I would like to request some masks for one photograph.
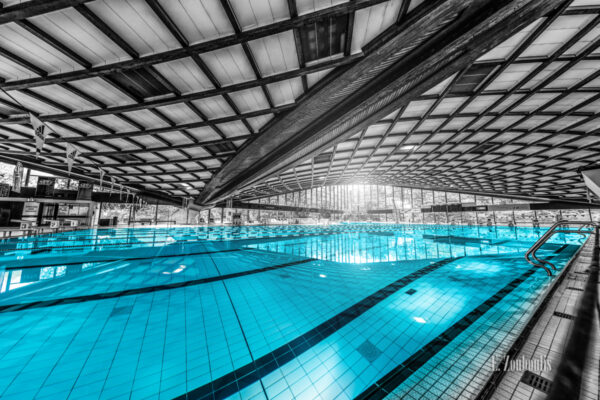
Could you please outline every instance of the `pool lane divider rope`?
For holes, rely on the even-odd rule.
[[[284,268],[316,261],[315,259],[309,258],[272,266],[223,275],[159,285],[102,293],[36,301],[34,302],[4,305],[0,305],[0,313],[13,312],[38,308],[50,307],[60,305],[73,304],[121,297],[135,295],[150,293],[181,288],[226,280]]]
[[[447,258],[433,263],[399,279],[370,295],[302,335],[283,345],[271,352],[219,378],[175,398],[175,400],[209,400],[224,399],[253,384],[327,338],[384,300],[418,279],[440,268],[445,265],[462,257],[456,258]]]
[[[0,238],[0,250],[6,250],[1,248],[11,244],[36,243],[40,242],[49,243],[56,241],[61,242],[95,241],[100,236],[108,236],[108,234],[99,234],[96,236],[83,236],[73,239],[61,238],[61,236],[66,236],[73,237],[72,232],[83,232],[81,231],[70,231],[66,232],[61,232],[57,235],[53,233],[26,237],[22,237]],[[267,236],[251,236],[246,238],[259,239],[264,238],[289,237],[284,234],[325,234],[348,233],[376,233],[389,230],[394,231],[398,229],[377,229],[373,227],[347,230],[337,229],[331,229],[331,227],[326,231],[320,231],[317,229],[293,230],[286,231],[282,229],[276,230],[262,230]],[[242,236],[246,231],[239,232],[233,231],[216,231],[196,232],[183,230],[175,231],[167,231],[167,228],[158,228],[166,231],[165,232],[156,231],[158,235],[168,236],[179,235],[191,237],[206,236],[199,240],[214,240],[207,237],[209,236]],[[104,238],[109,240],[120,239],[127,239],[150,238],[154,237],[153,231],[149,230],[141,233],[146,236],[136,235],[139,231],[116,235]],[[224,241],[221,237],[214,241]],[[233,238],[233,240],[237,240],[241,238]],[[15,250],[11,248],[7,250]]]

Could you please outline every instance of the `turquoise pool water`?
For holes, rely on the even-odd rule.
[[[335,399],[402,397],[451,399],[468,396],[491,372],[490,357],[499,357],[511,345],[553,279],[524,261],[524,253],[545,230],[528,228],[368,224],[344,224],[327,226],[146,228],[88,230],[0,241],[0,399],[58,398]],[[582,244],[582,235],[557,235],[541,250],[560,270]]]

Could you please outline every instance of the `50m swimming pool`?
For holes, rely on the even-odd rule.
[[[0,398],[265,398],[271,399],[428,398],[459,398],[475,395],[491,372],[491,357],[503,357],[553,280],[524,261],[523,254],[544,231],[528,228],[367,224],[347,224],[324,226],[101,229],[0,241],[1,284],[0,289]],[[542,249],[562,269],[583,242],[580,235],[557,236]]]

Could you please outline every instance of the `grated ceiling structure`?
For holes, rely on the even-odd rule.
[[[197,204],[210,204],[234,196],[249,198],[332,184],[373,183],[534,197],[585,200],[586,191],[576,169],[597,162],[600,154],[600,0],[386,0],[45,0],[0,0],[0,160],[25,163],[66,173],[65,145],[70,142],[80,150],[73,172],[97,179],[99,165],[117,181],[147,193],[196,198]],[[37,158],[29,114],[36,114],[54,132]]]

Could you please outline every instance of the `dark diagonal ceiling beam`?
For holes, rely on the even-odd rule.
[[[212,204],[293,167],[362,130],[415,98],[424,91],[471,64],[479,57],[533,21],[560,6],[563,0],[531,0],[527,1],[507,0],[437,0],[423,3],[410,13],[402,23],[395,25],[371,42],[363,58],[292,111],[272,125],[228,162],[206,187],[198,200],[200,204]]]

